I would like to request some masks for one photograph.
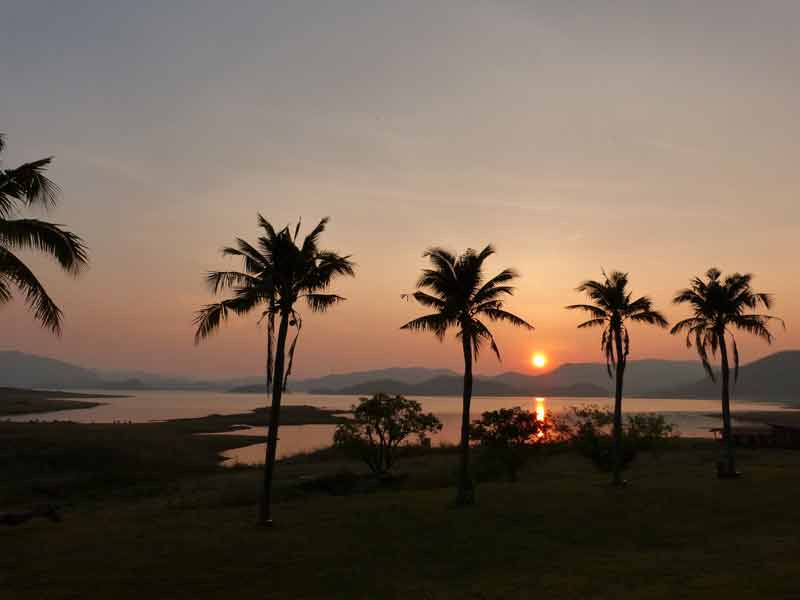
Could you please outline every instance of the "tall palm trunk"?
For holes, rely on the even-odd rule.
[[[460,463],[457,501],[457,505],[469,505],[474,503],[475,497],[474,488],[469,471],[469,444],[470,408],[473,382],[472,367],[472,353],[469,336],[462,329],[462,342],[464,358],[464,371],[462,417],[460,447]]]
[[[289,313],[281,311],[281,315],[275,354],[272,387],[272,399],[268,429],[266,455],[263,485],[259,508],[259,524],[268,525],[272,523],[271,514],[271,490],[277,450],[280,411],[283,388],[284,374],[285,347],[289,323]]]
[[[626,359],[623,352],[621,336],[621,332],[618,329],[615,333],[615,342],[617,357],[617,361],[615,377],[615,400],[613,424],[613,440],[612,455],[613,477],[613,485],[617,486],[623,485],[622,472],[622,454],[623,450],[622,445],[622,402],[624,375]]]
[[[720,475],[727,476],[732,476],[736,475],[735,457],[732,433],[729,384],[730,373],[726,343],[724,333],[719,337],[719,341],[721,364],[722,386],[722,407],[723,429],[723,439],[725,444],[726,460],[725,471]]]

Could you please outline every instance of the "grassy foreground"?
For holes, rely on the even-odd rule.
[[[330,451],[282,461],[277,472],[282,500],[276,508],[276,525],[271,530],[254,527],[256,491],[260,473],[256,468],[198,473],[161,485],[159,493],[76,501],[60,525],[42,521],[0,529],[0,598],[237,598],[513,598],[542,596],[552,598],[796,598],[800,538],[796,517],[800,499],[800,453],[780,450],[741,451],[742,479],[721,481],[713,476],[718,449],[708,441],[684,441],[659,457],[641,457],[627,473],[631,486],[616,490],[584,460],[570,453],[555,454],[528,464],[515,485],[490,477],[478,486],[478,506],[468,509],[451,508],[454,492],[449,486],[457,457],[447,451],[415,456],[398,465],[409,477],[392,489],[335,496],[307,483],[356,466]]]
[[[219,466],[220,454],[226,450],[264,441],[263,436],[231,435],[201,435],[235,430],[241,426],[264,426],[267,422],[267,410],[261,409],[246,413],[229,415],[216,415],[154,423],[83,424],[67,422],[20,422],[0,421],[0,511],[43,503],[80,506],[121,496],[131,498],[163,494],[171,485],[188,478],[197,478],[228,470]],[[343,420],[332,412],[307,406],[291,406],[284,409],[282,422],[287,425],[336,423]]]

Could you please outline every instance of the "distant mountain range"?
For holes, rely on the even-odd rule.
[[[316,378],[300,380],[291,383],[292,391],[318,393],[319,390],[337,390],[378,380],[390,380],[401,384],[416,385],[437,377],[458,375],[453,371],[448,369],[433,369],[418,367],[409,367],[407,368],[390,368],[341,374],[334,374]]]
[[[138,371],[103,371],[86,368],[55,359],[14,351],[0,351],[0,385],[9,387],[51,389],[164,389],[191,390],[195,389],[226,390],[238,386],[252,384],[262,380],[262,377],[244,377],[221,380],[204,380],[188,377],[174,376]]]
[[[103,371],[85,368],[54,359],[11,351],[0,352],[0,386],[53,389],[154,389],[211,390],[251,393],[264,393],[263,376],[207,380],[134,371]],[[454,370],[411,367],[363,371],[290,381],[290,391],[323,394],[366,395],[378,392],[411,395],[457,395],[461,393],[462,376]],[[478,395],[517,395],[586,397],[611,395],[613,384],[603,363],[567,363],[541,375],[508,372],[493,376],[475,376],[474,393]],[[708,380],[698,361],[636,360],[629,362],[625,380],[625,391],[628,396],[688,398],[718,398],[719,385]],[[756,400],[800,401],[800,350],[779,352],[743,366],[734,393],[736,398]]]
[[[473,391],[477,395],[516,395],[592,397],[608,395],[613,387],[605,365],[600,363],[568,363],[540,376],[509,372],[494,376],[479,376],[475,378]],[[417,373],[417,381],[402,380],[397,377],[385,376],[367,377],[365,373],[360,373],[356,381],[347,381],[347,376],[338,376],[336,382],[345,385],[318,385],[306,386],[307,382],[299,382],[293,386],[296,390],[298,384],[311,392],[321,394],[365,395],[380,391],[410,395],[457,395],[461,393],[462,376],[452,370],[442,373],[429,372],[425,378],[420,377],[424,373]],[[662,386],[694,382],[704,375],[699,363],[684,361],[643,360],[630,362],[626,374],[626,388],[629,394],[640,394],[654,389],[654,382],[661,382]]]
[[[387,393],[411,395],[456,395],[461,393],[462,379],[460,374],[451,370],[416,368],[396,368],[336,375],[290,382],[290,390],[320,394],[363,395],[382,391]],[[607,396],[613,388],[605,365],[600,363],[567,363],[548,373],[541,375],[531,375],[509,372],[494,376],[476,376],[474,384],[474,393],[480,395]],[[688,361],[643,360],[630,362],[626,375],[626,391],[635,395],[659,389],[692,383],[704,376],[700,363]],[[234,388],[231,392],[264,392],[263,383]]]
[[[800,404],[800,350],[778,352],[740,367],[738,380],[734,385],[732,369],[731,373],[733,397],[743,400],[747,399],[756,401],[765,399],[796,403]],[[655,390],[652,395],[686,398],[701,398],[718,397],[720,393],[719,382],[713,382],[707,377],[689,384],[666,387],[660,391]]]

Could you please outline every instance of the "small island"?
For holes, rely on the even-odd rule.
[[[102,402],[95,402],[89,400],[120,397],[121,396],[76,393],[59,391],[33,390],[20,388],[0,387],[0,416],[9,416],[42,413],[65,410],[91,408],[103,404]]]

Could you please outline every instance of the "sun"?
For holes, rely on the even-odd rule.
[[[548,363],[547,358],[545,354],[540,352],[537,352],[532,355],[531,361],[532,365],[537,368],[543,368]]]

